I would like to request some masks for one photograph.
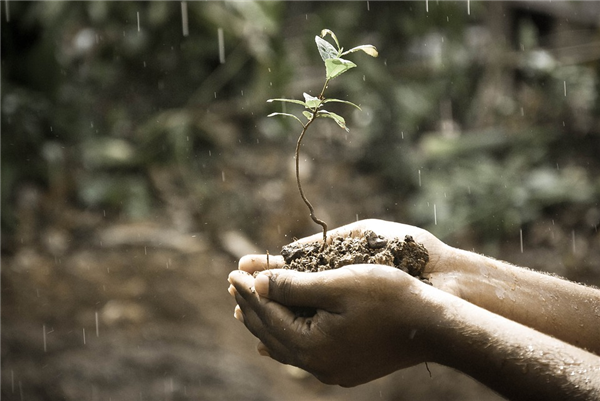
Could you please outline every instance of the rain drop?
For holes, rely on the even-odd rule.
[[[187,5],[187,1],[182,1],[181,3],[182,23],[182,32],[184,37],[186,37],[189,35],[188,18]]]
[[[96,337],[99,337],[99,322],[98,313],[96,310],[95,315],[95,323],[96,333]]]
[[[522,254],[523,252],[523,233],[522,229],[518,230],[520,231],[520,250]]]
[[[137,31],[140,32],[140,19],[139,10],[137,13]]]
[[[218,38],[219,56],[219,60],[221,64],[225,64],[225,56],[224,37],[223,28],[218,28]]]
[[[10,22],[9,4],[8,0],[6,0],[5,3],[5,8],[6,22]]]
[[[433,205],[434,215],[434,225],[437,225],[437,211],[436,204]]]
[[[44,324],[43,326],[43,346],[44,352],[47,352],[47,348],[46,333],[46,329]]]

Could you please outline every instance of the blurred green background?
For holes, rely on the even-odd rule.
[[[275,364],[255,359],[251,336],[230,318],[233,305],[226,292],[226,274],[247,251],[276,253],[289,240],[317,232],[299,198],[293,176],[293,152],[298,133],[293,121],[265,117],[282,106],[265,102],[272,97],[302,98],[302,92],[319,93],[325,72],[313,39],[324,27],[333,30],[346,48],[368,43],[378,47],[379,59],[356,53],[350,57],[360,66],[332,82],[327,95],[361,104],[362,112],[343,105],[331,109],[347,118],[350,134],[328,121],[319,121],[304,141],[302,166],[307,195],[332,228],[361,218],[382,218],[423,226],[450,244],[600,286],[600,5],[595,2],[485,2],[447,1],[395,2],[373,1],[333,2],[224,1],[194,2],[7,2],[1,2],[2,66],[2,395],[9,399],[288,399],[367,399],[374,393],[385,399],[492,399],[496,396],[472,382],[460,382],[439,366],[441,379],[427,377],[423,390],[411,374],[399,372],[397,378],[351,390],[324,387],[297,372],[280,373]],[[201,349],[205,352],[188,366],[183,360]],[[183,342],[190,347],[180,355],[171,348]],[[233,344],[243,344],[248,350],[232,352]],[[143,342],[148,354],[135,354]]]

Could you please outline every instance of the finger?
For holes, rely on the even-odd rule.
[[[271,355],[269,351],[267,346],[261,341],[259,341],[259,343],[257,345],[257,352],[262,356],[266,356],[271,357]]]
[[[239,295],[235,298],[239,303],[235,310],[236,318],[244,324],[249,331],[263,343],[263,345],[269,349],[268,353],[270,357],[282,363],[290,364],[295,362],[295,354],[293,344],[297,344],[302,339],[300,333],[305,332],[306,319],[296,319],[294,313],[287,308],[272,301],[263,299],[254,305]]]
[[[261,297],[255,288],[256,284],[256,279],[247,273],[238,270],[230,273],[229,277],[231,284],[235,289],[235,298],[244,315],[244,324],[254,324],[254,326],[265,325],[274,330],[281,328],[285,331],[295,324],[296,316],[286,307],[270,300],[266,297]],[[250,320],[246,319],[250,316]]]
[[[311,307],[336,312],[339,307],[339,301],[343,288],[339,280],[343,280],[348,277],[355,274],[352,270],[338,269],[320,272],[301,272],[290,270],[277,269],[263,272],[257,275],[254,281],[255,290],[260,297],[264,297],[286,306],[294,306]]]
[[[248,273],[244,271],[238,270],[234,270],[229,274],[228,279],[230,283],[230,287],[229,292],[238,300],[239,297],[244,298],[254,306],[256,305],[259,300],[259,296],[256,294],[255,287],[255,280],[253,276]]]
[[[257,345],[257,352],[262,356],[266,356],[271,358],[283,364],[296,365],[297,358],[292,354],[288,348],[282,346],[280,347],[270,347],[261,341]]]
[[[244,323],[244,318],[243,313],[239,305],[236,305],[235,309],[234,310],[234,318],[239,321],[243,323]]]
[[[261,271],[269,269],[278,269],[282,267],[285,263],[283,257],[278,255],[246,255],[240,259],[238,266],[239,270],[252,274],[257,271]]]

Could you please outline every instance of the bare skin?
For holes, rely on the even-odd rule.
[[[279,257],[270,257],[269,267],[274,269],[254,276],[247,274],[266,269],[266,257],[262,255],[247,256],[240,261],[240,269],[230,274],[230,291],[238,303],[235,314],[260,341],[258,348],[260,353],[307,370],[326,383],[354,386],[409,366],[428,361],[437,362],[463,371],[502,394],[513,399],[592,399],[600,394],[600,344],[600,291],[447,246],[425,230],[410,226],[377,220],[365,220],[332,231],[330,237],[341,235],[359,235],[367,228],[387,237],[411,235],[428,249],[431,259],[424,272],[434,286],[429,286],[398,270],[384,266],[358,265],[320,273],[302,273],[277,269],[283,262]],[[317,314],[310,318],[298,318],[285,306],[309,306],[317,309]],[[313,236],[300,241],[317,241],[321,236]]]

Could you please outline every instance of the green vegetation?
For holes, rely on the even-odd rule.
[[[359,99],[363,112],[344,113],[344,104],[328,103],[315,114],[353,127],[351,134],[331,136],[325,124],[318,140],[303,143],[303,152],[328,172],[335,166],[377,185],[377,201],[365,202],[361,191],[353,205],[350,192],[313,175],[309,181],[314,198],[329,199],[328,187],[345,192],[334,202],[348,204],[347,209],[329,207],[324,200],[318,204],[333,214],[326,219],[333,224],[346,223],[356,212],[361,217],[382,217],[424,226],[444,239],[464,231],[493,242],[515,235],[540,219],[552,219],[566,230],[594,234],[599,214],[600,73],[598,61],[588,49],[599,33],[598,25],[583,19],[585,2],[570,3],[571,8],[546,14],[529,10],[511,2],[472,2],[470,16],[461,2],[430,2],[428,11],[422,2],[187,2],[189,36],[183,34],[181,2],[8,2],[9,22],[2,13],[2,231],[9,234],[18,228],[19,191],[32,185],[56,208],[69,206],[127,219],[149,219],[167,207],[189,211],[183,221],[195,228],[242,229],[263,247],[273,239],[255,228],[283,200],[293,209],[280,182],[287,182],[284,166],[266,163],[250,163],[232,155],[255,155],[259,150],[266,161],[289,146],[289,123],[284,119],[268,119],[263,99],[324,87],[312,34],[327,25],[339,36],[363,43],[375,43],[385,57],[360,61],[361,73],[327,89],[328,99]],[[331,77],[350,66],[342,61],[339,44],[323,40],[319,49]],[[316,92],[300,104],[311,117],[321,100]],[[298,216],[282,228],[284,235],[292,236],[291,224],[301,222],[300,235],[310,233]],[[220,58],[218,29],[222,32],[224,61]]]
[[[275,101],[292,103],[302,105],[307,110],[302,113],[306,119],[305,123],[293,114],[277,112],[269,114],[269,117],[278,115],[292,117],[301,124],[302,130],[298,138],[295,153],[295,160],[296,182],[302,199],[310,211],[310,217],[314,222],[322,227],[323,233],[323,248],[326,248],[327,236],[327,224],[322,220],[316,217],[314,208],[305,195],[301,184],[299,166],[299,152],[302,141],[310,125],[318,118],[329,118],[333,120],[344,130],[348,131],[345,120],[341,115],[322,109],[323,104],[334,102],[349,104],[361,110],[360,106],[348,101],[325,97],[325,92],[331,80],[338,77],[352,68],[356,67],[356,64],[341,57],[354,52],[362,51],[373,57],[377,57],[378,53],[375,47],[371,45],[361,45],[346,51],[341,47],[335,33],[328,29],[323,29],[320,36],[315,37],[316,44],[326,69],[325,82],[318,96],[314,97],[305,92],[303,94],[305,101],[278,98],[268,100],[267,102]],[[322,38],[329,34],[334,40],[337,48]]]

